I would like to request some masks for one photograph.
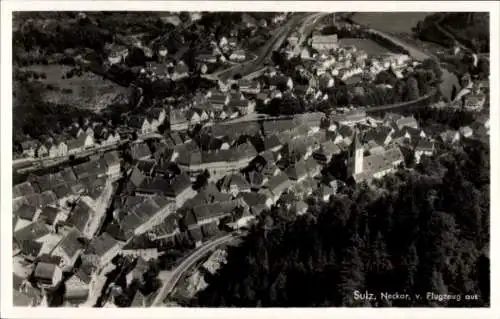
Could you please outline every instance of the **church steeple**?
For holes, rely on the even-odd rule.
[[[359,174],[363,172],[363,162],[364,152],[363,147],[360,141],[360,134],[358,128],[356,128],[354,133],[353,140],[350,146],[349,156],[347,163],[347,172],[348,176],[353,176]]]

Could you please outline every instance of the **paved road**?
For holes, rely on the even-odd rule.
[[[161,306],[164,300],[171,292],[185,273],[185,272],[189,270],[202,258],[209,252],[214,249],[218,246],[229,242],[235,239],[234,234],[230,234],[206,243],[200,247],[192,254],[187,258],[175,269],[171,272],[171,276],[168,280],[164,282],[158,294],[153,302],[151,306],[153,307],[157,306]]]

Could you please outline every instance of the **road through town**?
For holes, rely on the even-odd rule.
[[[171,275],[168,280],[164,282],[159,292],[156,297],[152,303],[152,307],[162,306],[164,299],[170,294],[181,278],[182,278],[186,271],[190,270],[200,259],[206,256],[206,254],[210,252],[219,246],[227,243],[237,238],[233,234],[229,234],[206,243],[200,247],[187,258],[178,266],[171,272]]]

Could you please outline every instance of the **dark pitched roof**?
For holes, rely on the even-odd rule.
[[[364,157],[363,168],[365,172],[377,172],[385,170],[393,165],[394,161],[399,161],[404,159],[400,149],[397,147],[393,147],[395,148],[391,148],[380,154],[373,154],[369,156]]]
[[[230,123],[226,124],[222,123],[217,123],[211,126],[208,126],[203,129],[204,132],[212,136],[217,137],[221,137],[228,136],[233,137],[243,135],[248,135],[252,136],[258,134],[260,131],[260,125],[256,122],[247,122],[245,123]]]
[[[37,221],[35,222],[30,224],[23,228],[16,231],[13,235],[14,238],[20,242],[26,240],[37,240],[50,233],[50,231],[46,224],[42,221]]]
[[[211,218],[219,218],[230,214],[235,208],[240,206],[241,202],[237,200],[232,200],[232,201],[216,203],[203,205],[193,208],[193,212],[198,223],[199,223],[206,219]]]
[[[32,184],[28,181],[21,183],[14,186],[12,191],[13,193],[13,198],[16,198],[25,196],[36,193],[35,189]]]
[[[96,255],[101,257],[114,247],[121,243],[106,232],[104,232],[104,233],[97,237],[93,238],[89,245],[88,251],[91,252]]]
[[[252,172],[249,172],[247,177],[249,182],[253,188],[258,188],[262,186],[264,184],[265,180],[265,175],[260,172],[254,171],[250,171]]]
[[[94,160],[77,165],[73,166],[73,170],[75,174],[79,180],[93,176],[104,175],[106,172],[107,168],[103,162],[99,160]]]
[[[201,226],[202,233],[205,239],[211,238],[219,233],[219,229],[217,223],[215,222],[210,222],[212,223],[205,224]]]
[[[282,191],[291,184],[291,183],[287,175],[288,174],[280,173],[278,175],[274,176],[271,178],[269,180],[265,185],[265,187],[275,194]]]
[[[52,225],[53,225],[55,221],[57,216],[59,215],[60,211],[58,208],[50,206],[45,206],[47,207],[42,208],[42,210],[39,217],[44,219],[47,224]]]
[[[175,197],[177,196],[187,189],[191,187],[191,181],[190,177],[186,174],[182,174],[177,176],[172,179],[166,179],[159,176],[152,179],[144,183],[139,187],[139,191],[143,192],[152,193],[156,193],[171,197]]]
[[[219,92],[215,91],[214,90],[211,94],[211,96],[207,98],[207,102],[211,104],[224,104],[228,96],[226,93]]]
[[[156,166],[156,162],[153,160],[139,160],[136,166],[137,166],[138,169],[146,175],[150,176],[153,172]]]
[[[143,183],[146,178],[146,177],[142,171],[139,168],[135,167],[134,167],[130,175],[129,180],[135,187],[139,187]]]
[[[65,181],[60,171],[56,173],[43,175],[41,176],[36,176],[34,181],[38,186],[42,192],[53,189],[53,188],[57,186],[65,183]]]
[[[36,213],[37,209],[36,207],[24,203],[13,213],[16,215],[20,218],[32,221]]]
[[[202,241],[203,237],[202,230],[201,232],[201,227],[196,227],[198,228],[193,228],[188,231],[189,236],[191,240],[195,242]]]
[[[220,182],[220,186],[221,190],[229,190],[232,185],[236,185],[240,190],[243,189],[250,189],[250,185],[242,174],[236,173],[238,174],[234,174],[226,175]]]
[[[250,207],[261,205],[266,205],[267,198],[265,195],[253,192],[242,192],[238,194],[238,198],[240,198]]]
[[[71,258],[73,258],[79,251],[79,250],[83,248],[81,242],[80,244],[79,238],[84,236],[76,229],[71,229],[61,241],[59,245],[60,245],[61,249]]]
[[[82,182],[85,186],[87,190],[87,195],[91,197],[92,199],[97,200],[101,195],[106,185],[106,179],[105,177],[99,178],[94,178],[90,177],[83,180],[82,181]]]
[[[268,136],[264,139],[264,149],[267,150],[268,150],[281,145],[281,141],[279,139],[277,135],[273,134]]]
[[[69,139],[66,143],[68,147],[68,150],[79,149],[77,148],[82,148],[85,146],[85,142],[88,136],[87,134],[81,134],[80,136],[75,138]]]
[[[52,280],[54,272],[55,272],[57,265],[52,263],[39,262],[36,266],[34,273],[34,277],[38,279],[47,280]]]
[[[67,224],[73,226],[81,232],[84,231],[88,222],[92,217],[93,213],[92,208],[88,206],[85,202],[80,200],[70,214],[67,220]]]
[[[144,122],[144,121],[148,121],[147,120],[145,115],[134,115],[130,117],[129,117],[127,121],[127,125],[130,127],[137,129],[141,129]]]
[[[35,258],[39,255],[41,250],[43,246],[43,243],[40,243],[33,240],[22,240],[19,242],[19,246],[23,255],[28,256],[31,258]]]
[[[130,213],[121,220],[119,224],[121,229],[127,234],[133,231],[138,227],[148,221],[159,211],[166,206],[171,204],[172,202],[169,200],[160,196],[154,196],[156,197],[149,198],[137,205],[131,208]]]
[[[295,180],[299,179],[306,176],[307,174],[307,170],[304,161],[300,161],[296,163],[289,166],[285,171],[289,178]]]
[[[430,141],[426,139],[420,139],[416,147],[417,151],[418,150],[432,151],[434,148],[434,144]]]

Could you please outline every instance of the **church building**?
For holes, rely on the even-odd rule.
[[[386,149],[382,152],[365,156],[363,147],[361,143],[358,130],[356,130],[353,140],[350,146],[347,162],[347,179],[352,178],[356,183],[364,181],[369,181],[373,179],[377,179],[395,171],[400,164],[404,162],[404,157],[399,147],[395,146]]]

